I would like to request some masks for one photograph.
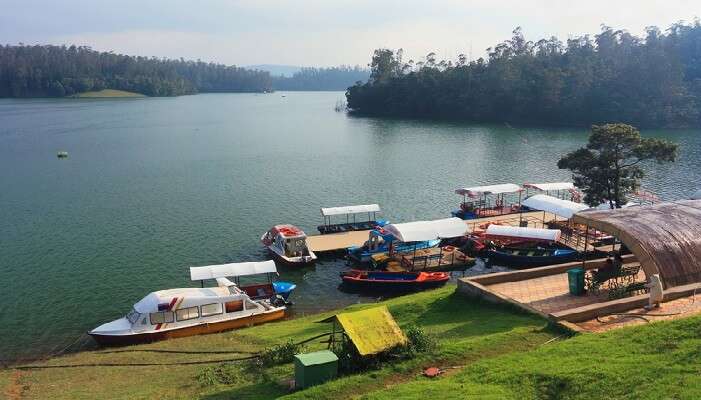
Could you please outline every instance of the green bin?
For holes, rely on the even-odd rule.
[[[303,354],[294,355],[295,375],[295,388],[301,389],[321,383],[333,379],[337,376],[338,366],[338,358],[333,352],[326,350]]]
[[[585,290],[584,286],[584,272],[585,272],[583,268],[574,268],[567,271],[568,276],[569,290],[570,294],[578,296],[583,295]]]

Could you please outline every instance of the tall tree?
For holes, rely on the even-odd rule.
[[[562,157],[558,162],[558,168],[572,171],[575,185],[584,191],[584,200],[588,205],[593,206],[608,202],[611,208],[619,208],[627,202],[626,197],[640,187],[640,180],[644,177],[643,162],[649,160],[654,160],[659,163],[675,161],[677,153],[678,145],[664,140],[652,138],[642,138],[639,131],[632,126],[625,124],[608,124],[601,126],[594,125],[587,146],[576,150]]]

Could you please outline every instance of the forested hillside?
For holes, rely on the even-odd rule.
[[[680,127],[701,125],[701,26],[698,20],[691,24],[676,23],[663,32],[654,27],[647,28],[645,37],[638,37],[625,31],[605,27],[595,36],[572,37],[564,43],[554,37],[533,42],[525,40],[520,28],[515,29],[512,38],[489,49],[487,58],[470,61],[463,54],[455,61],[437,60],[433,52],[420,62],[402,60],[402,51],[379,49],[373,54],[370,82],[352,86],[346,93],[349,109],[358,114],[428,118],[444,118],[488,122],[508,122],[586,125],[611,121],[623,122],[645,127]]]
[[[198,61],[172,60],[130,56],[95,51],[87,47],[65,46],[0,46],[0,97],[59,97],[108,88],[140,93],[150,96],[172,96],[205,92],[261,92],[272,89],[270,73]]]
[[[357,66],[338,66],[340,67],[320,68],[303,68],[289,77],[279,76],[273,78],[273,86],[275,90],[288,90],[292,91],[299,90],[320,91],[345,90],[350,86],[359,81],[363,82],[367,81],[370,75],[370,70]]]

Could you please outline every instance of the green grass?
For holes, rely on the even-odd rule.
[[[0,371],[0,397],[15,398],[60,399],[101,398],[134,399],[256,399],[260,398],[315,399],[483,398],[506,399],[663,399],[701,398],[701,317],[697,317],[622,329],[603,334],[581,335],[568,339],[540,318],[505,307],[476,302],[454,294],[454,285],[441,289],[390,300],[385,303],[403,328],[416,324],[436,339],[439,345],[432,352],[412,359],[390,363],[379,369],[343,377],[303,391],[290,392],[285,383],[292,378],[292,364],[252,370],[247,363],[198,365],[131,367],[90,367]],[[223,350],[253,352],[291,339],[297,341],[328,331],[330,326],[315,322],[332,313],[326,313],[221,334],[192,337],[133,347],[74,354],[39,363],[43,366],[94,363],[166,363],[239,357],[246,354],[216,355],[191,355],[139,352],[146,349],[161,349],[197,351]],[[445,375],[432,380],[421,376],[421,371],[428,366],[451,367]],[[216,374],[223,374],[228,384],[214,383]],[[309,350],[322,349],[325,345],[315,341],[309,345]],[[373,305],[356,305],[348,308],[354,310]],[[555,336],[562,339],[548,343]]]
[[[99,91],[94,91],[79,93],[73,96],[79,98],[135,98],[146,97],[145,95],[138,93],[126,91],[111,89],[104,89]]]
[[[496,306],[481,305],[453,293],[455,286],[449,286],[442,289],[389,300],[386,304],[401,326],[416,324],[438,339],[439,345],[434,353],[390,365],[363,375],[348,376],[309,390],[293,393],[291,397],[312,398],[344,398],[384,388],[384,381],[397,383],[416,379],[422,367],[434,364],[466,362],[486,356],[533,348],[553,337],[554,332],[546,328],[546,323],[537,317]],[[252,372],[241,366],[232,367],[241,371],[231,385],[203,385],[197,377],[209,366],[200,365],[133,367],[89,367],[46,369],[22,371],[19,380],[13,370],[0,370],[0,393],[6,394],[10,388],[24,387],[23,398],[42,398],[63,399],[96,398],[142,399],[152,398],[171,399],[201,398],[210,399],[226,399],[273,398],[289,394],[288,389],[280,382],[292,378],[292,364]],[[246,355],[191,355],[135,352],[146,349],[170,349],[194,351],[228,350],[237,351],[258,351],[271,345],[285,342],[289,338],[299,341],[330,330],[329,324],[315,323],[332,312],[219,334],[192,337],[118,349],[119,353],[106,353],[111,350],[85,352],[56,358],[39,364],[47,366],[54,365],[101,363],[159,363],[240,357]],[[324,344],[315,341],[308,346],[312,350],[324,348]],[[373,305],[356,305],[348,308],[355,310]]]

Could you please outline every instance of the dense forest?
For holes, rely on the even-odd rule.
[[[0,97],[61,97],[83,92],[108,88],[135,92],[151,96],[172,96],[205,92],[260,92],[272,89],[272,81],[269,73],[236,67],[198,61],[173,60],[122,55],[106,52],[98,52],[88,47],[64,46],[4,46],[0,45]]]
[[[644,127],[680,127],[701,125],[701,25],[698,20],[693,23],[676,23],[663,32],[654,27],[647,28],[645,37],[638,37],[625,31],[603,26],[599,34],[571,38],[564,43],[554,37],[533,42],[525,40],[520,27],[515,30],[512,38],[489,49],[487,58],[470,61],[463,54],[454,61],[437,60],[434,53],[429,53],[423,61],[404,61],[402,51],[377,49],[372,57],[370,81],[354,85],[346,93],[349,108],[352,112],[369,115],[460,119],[482,122],[508,122],[586,125],[611,121],[622,122]]]
[[[360,81],[361,82],[367,81],[370,75],[370,70],[356,66],[338,66],[340,67],[320,68],[303,68],[291,77],[278,76],[273,78],[273,88],[276,90],[287,90],[291,91],[300,90],[321,91],[344,90]]]

